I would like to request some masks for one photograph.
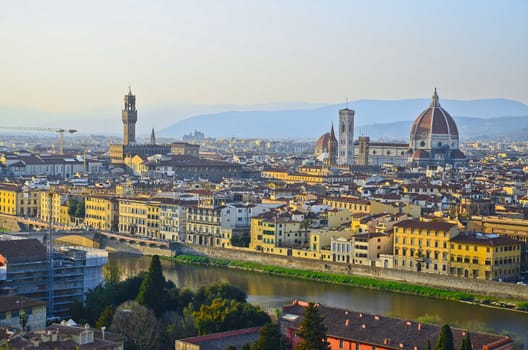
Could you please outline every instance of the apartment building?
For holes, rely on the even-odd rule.
[[[394,225],[393,244],[394,268],[399,269],[413,271],[433,273],[448,275],[450,271],[450,252],[449,247],[450,240],[458,234],[459,230],[456,224],[443,222],[410,220],[405,220]]]
[[[468,233],[462,233],[451,239],[450,246],[450,274],[454,276],[474,279],[495,280],[506,281],[519,279],[521,256],[521,242],[494,234]]]

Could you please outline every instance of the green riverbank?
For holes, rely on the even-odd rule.
[[[430,297],[441,299],[480,304],[487,306],[499,307],[519,311],[528,311],[528,302],[510,301],[498,300],[492,297],[477,295],[469,293],[415,285],[399,282],[379,280],[372,278],[313,271],[266,265],[250,262],[214,258],[202,256],[183,255],[179,255],[169,259],[179,262],[219,267],[241,269],[281,276],[291,277],[327,283],[340,284],[373,289],[390,291],[411,294]]]

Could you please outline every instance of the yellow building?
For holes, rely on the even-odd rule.
[[[352,214],[359,213],[371,213],[371,205],[370,201],[354,197],[346,197],[342,196],[340,197],[327,197],[323,198],[323,203],[333,208],[339,209],[343,208],[349,210]]]
[[[288,218],[278,218],[267,214],[262,216],[251,218],[251,232],[250,249],[256,251],[286,255],[288,255],[288,248],[301,248],[308,245],[308,233],[306,229],[301,228],[301,222],[293,221]]]
[[[521,242],[521,269],[528,269],[528,220],[495,216],[478,216],[474,215],[468,223],[468,230],[485,233],[497,234]]]
[[[405,220],[394,225],[393,246],[394,264],[394,268],[404,270],[434,273],[448,275],[450,270],[449,267],[450,260],[449,256],[450,250],[449,243],[452,238],[458,235],[459,231],[456,224],[441,222],[427,222],[415,220]]]
[[[159,212],[160,202],[139,198],[132,199],[128,198],[120,198],[118,201],[119,223],[118,228],[120,233],[130,234],[142,236],[154,237],[158,237],[159,233]]]
[[[88,227],[104,231],[116,231],[118,227],[119,215],[118,206],[118,202],[116,198],[112,196],[87,196],[85,200],[85,225]]]
[[[0,213],[3,214],[13,215],[25,217],[37,217],[40,204],[39,190],[33,189],[27,189],[17,184],[5,183],[0,183]]]
[[[69,201],[72,197],[66,191],[63,190],[59,191],[44,191],[40,192],[39,196],[40,200],[39,213],[39,218],[45,222],[49,222],[50,218],[50,200],[51,202],[52,219],[54,223],[68,226],[72,224],[72,219],[76,220],[70,217],[68,210],[69,210]],[[82,218],[80,218],[76,221],[82,221]],[[74,222],[74,224],[78,224],[80,222]]]
[[[461,234],[451,239],[450,246],[450,259],[451,261],[450,274],[454,276],[476,279],[493,280],[498,280],[505,281],[518,279],[520,274],[521,246],[521,242],[505,237],[501,237],[497,235],[490,235],[470,233],[465,234]]]

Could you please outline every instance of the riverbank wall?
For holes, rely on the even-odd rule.
[[[262,253],[250,252],[244,250],[211,248],[199,246],[191,246],[183,245],[176,250],[176,254],[199,255],[231,260],[246,261],[269,265],[298,269],[359,276],[430,287],[449,290],[460,291],[478,295],[515,300],[528,300],[528,286],[521,286],[514,284],[470,279],[466,279],[443,275],[364,266],[353,265],[331,262],[323,262],[316,260],[280,256]]]
[[[224,249],[182,244],[172,244],[170,249],[164,249],[116,241],[103,238],[101,242],[101,247],[107,250],[146,255],[157,255],[171,257],[177,255],[197,255],[239,261],[245,261],[268,265],[298,269],[366,277],[449,290],[460,291],[478,295],[522,301],[528,301],[528,286],[521,286],[509,283],[502,283],[495,281],[489,281],[466,279],[443,275],[364,266],[352,265],[334,262],[324,262],[317,260],[281,256],[247,251],[246,249]]]

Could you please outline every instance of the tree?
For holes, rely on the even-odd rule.
[[[304,318],[297,334],[303,339],[298,344],[296,349],[301,350],[325,350],[329,348],[326,334],[327,328],[324,324],[324,318],[319,313],[318,305],[312,302],[310,302],[304,313]]]
[[[472,345],[470,337],[469,332],[466,331],[461,343],[459,350],[472,350]]]
[[[435,346],[434,350],[454,350],[454,346],[453,337],[450,327],[446,324],[444,325],[443,325],[440,331],[439,337]]]
[[[270,321],[269,316],[259,308],[247,303],[243,303],[233,300],[217,298],[209,305],[204,304],[200,306],[200,310],[193,313],[196,328],[199,335],[203,335],[237,329],[259,326],[263,325]]]
[[[151,260],[151,263],[149,269],[142,282],[136,300],[139,304],[143,305],[153,310],[156,315],[160,315],[164,309],[164,303],[166,299],[165,283],[165,279],[163,275],[159,255],[154,255]]]
[[[134,301],[128,301],[118,306],[115,313],[111,324],[109,330],[120,334],[125,337],[125,349],[142,350],[158,349],[161,335],[161,330],[158,322],[152,310],[150,310]]]
[[[282,336],[279,326],[270,322],[264,325],[259,332],[259,337],[257,341],[252,346],[251,350],[279,350],[283,349],[283,345]]]
[[[111,323],[113,316],[114,311],[112,305],[107,305],[103,310],[96,323],[96,328],[100,329],[102,327],[108,327]]]
[[[112,285],[116,285],[121,279],[121,270],[118,264],[114,261],[107,263],[103,268],[103,274],[105,282]]]

